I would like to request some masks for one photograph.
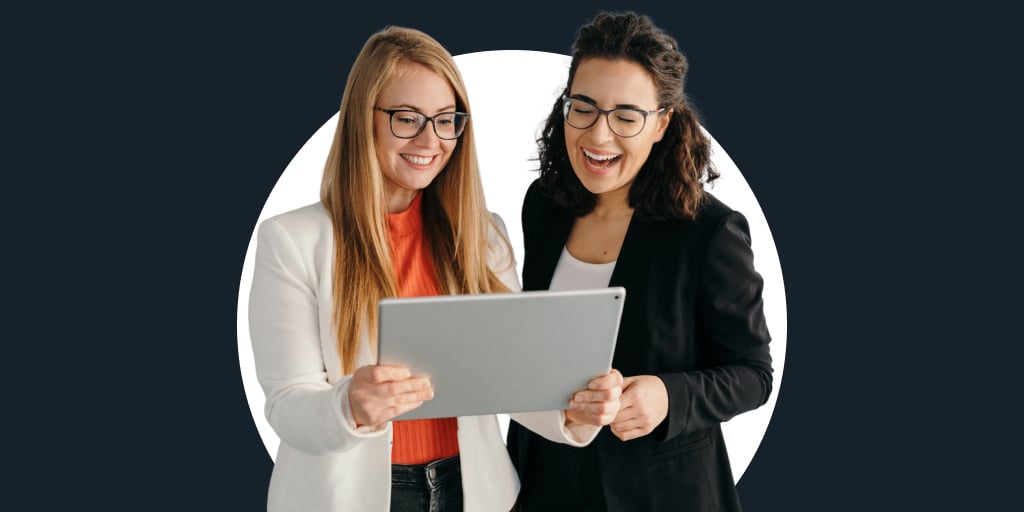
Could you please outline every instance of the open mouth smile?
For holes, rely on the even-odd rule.
[[[584,148],[582,151],[584,159],[588,166],[598,170],[608,169],[616,164],[621,158],[622,154],[607,153],[609,154],[599,154]]]
[[[426,167],[433,163],[437,155],[431,156],[423,156],[408,154],[399,154],[404,160],[417,167]]]

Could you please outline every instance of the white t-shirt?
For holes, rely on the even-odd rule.
[[[585,289],[604,288],[608,287],[615,265],[616,261],[597,264],[580,261],[569,253],[564,246],[562,252],[553,274],[549,289],[553,291],[576,290]]]

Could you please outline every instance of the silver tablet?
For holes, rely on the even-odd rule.
[[[566,409],[573,392],[585,388],[588,381],[610,370],[625,294],[623,287],[567,291],[535,291],[512,293],[383,299],[379,304],[379,364],[408,366],[414,375],[428,376],[434,389],[434,398],[395,419],[431,418]]]

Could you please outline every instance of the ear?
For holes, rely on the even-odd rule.
[[[672,116],[674,115],[674,109],[670,109],[667,111],[657,115],[657,120],[654,137],[654,142],[660,142],[662,139],[666,131]]]

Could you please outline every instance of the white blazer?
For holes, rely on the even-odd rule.
[[[265,416],[281,440],[268,494],[268,512],[388,511],[390,507],[391,424],[374,432],[367,427],[356,428],[348,401],[349,376],[343,375],[333,323],[332,277],[334,258],[334,235],[330,218],[320,202],[266,220],[259,226],[255,266],[249,305],[249,322],[258,379],[266,396]],[[509,511],[518,495],[519,483],[502,438],[496,415],[457,418],[465,512]],[[564,427],[564,412],[513,414],[512,418],[549,440],[581,447],[592,441],[600,428],[588,426]],[[510,289],[520,290],[513,255],[508,254],[496,231],[491,233],[491,265]],[[356,367],[372,364],[367,333],[363,330]],[[499,230],[505,232],[503,221],[495,214]]]

